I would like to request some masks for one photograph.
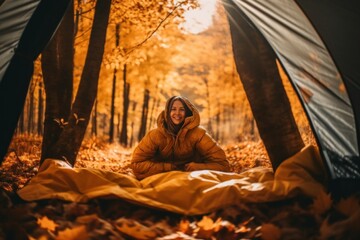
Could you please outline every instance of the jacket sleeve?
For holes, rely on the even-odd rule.
[[[202,137],[197,144],[197,149],[201,157],[201,162],[203,162],[199,164],[202,169],[212,170],[223,171],[227,172],[230,171],[230,166],[224,151],[212,137],[207,133],[205,133]]]
[[[148,132],[140,142],[133,152],[132,157],[132,161],[130,166],[133,171],[136,178],[140,180],[147,177],[158,173],[170,171],[176,168],[172,163],[165,162],[161,162],[156,160],[156,154],[158,150],[159,146],[159,136],[153,131]]]

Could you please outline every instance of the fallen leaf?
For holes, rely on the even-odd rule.
[[[235,225],[228,221],[224,220],[218,219],[219,223],[218,224],[222,230],[223,229],[225,228],[225,229],[230,232],[234,232],[236,227],[235,226]],[[217,231],[219,231],[218,229]]]
[[[188,220],[182,219],[179,224],[178,226],[178,230],[183,233],[187,233],[189,231],[189,227],[190,223]]]
[[[37,222],[41,228],[47,229],[47,230],[51,231],[55,231],[55,230],[58,225],[52,220],[47,218],[49,217],[45,216],[43,217],[38,219]]]
[[[353,213],[350,217],[341,221],[338,221],[332,224],[329,224],[329,221],[327,217],[322,223],[320,229],[320,235],[321,233],[320,239],[353,239],[355,240],[360,239],[360,230],[359,226],[360,220],[360,209],[359,209]]]
[[[65,204],[63,205],[64,213],[67,217],[74,217],[82,215],[85,215],[89,208],[89,206],[85,204],[73,203],[68,203],[70,204]]]
[[[298,228],[282,227],[281,230],[282,236],[286,236],[286,239],[308,239],[308,236],[306,236],[306,231],[304,231],[305,229]]]
[[[261,229],[261,238],[264,240],[277,240],[281,238],[281,229],[276,226],[270,223],[264,223],[266,224],[262,224]]]
[[[157,237],[157,233],[150,228],[143,225],[136,221],[131,219],[119,218],[116,222],[116,226],[119,231],[133,238],[138,239],[153,239]]]
[[[85,226],[84,225],[80,225],[70,229],[71,228],[68,228],[64,230],[59,232],[57,238],[56,236],[56,240],[85,240],[89,239],[89,237]]]
[[[157,233],[158,236],[162,236],[170,234],[175,231],[170,226],[166,220],[162,220],[155,223],[151,223],[151,225],[148,225],[151,230]]]
[[[98,220],[99,218],[97,214],[92,214],[88,215],[80,216],[76,218],[76,222],[82,224],[89,224],[87,223],[92,222]]]
[[[207,216],[203,216],[202,220],[197,223],[197,226],[204,229],[204,230],[208,230],[213,228],[214,221],[209,217]]]
[[[241,226],[234,232],[237,233],[245,233],[251,231],[251,228],[245,227],[246,226]]]
[[[28,236],[29,240],[48,240],[48,237],[43,235],[37,238],[31,237],[33,236]]]
[[[159,240],[201,240],[196,238],[195,238],[186,234],[181,232],[176,232],[178,233],[174,233],[169,235],[167,235],[156,239]]]
[[[359,201],[356,197],[352,196],[345,199],[341,199],[336,206],[336,209],[343,214],[349,217],[355,213],[360,209],[360,205]]]
[[[210,238],[215,232],[218,232],[221,227],[221,218],[219,218],[214,222],[211,218],[207,216],[203,216],[202,220],[197,223],[197,227],[194,231],[196,237],[208,239],[206,238]]]
[[[331,196],[330,192],[328,195],[326,192],[322,191],[320,191],[319,195],[316,197],[312,205],[312,207],[313,213],[321,215],[322,214],[326,212],[331,208],[332,202]]]

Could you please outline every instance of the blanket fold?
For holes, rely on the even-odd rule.
[[[307,146],[298,153],[283,162],[278,168],[275,174],[270,168],[257,167],[240,173],[233,173],[205,170],[190,172],[183,172],[175,171],[157,174],[139,181],[132,176],[98,169],[80,168],[73,168],[63,161],[54,159],[45,160],[36,176],[23,188],[18,191],[18,196],[27,201],[46,199],[58,199],[76,202],[85,202],[92,198],[103,197],[116,197],[139,204],[188,215],[204,214],[226,206],[232,205],[241,201],[250,202],[270,202],[290,198],[301,194],[311,197],[316,197],[319,192],[325,190],[326,172],[317,149],[313,146]]]

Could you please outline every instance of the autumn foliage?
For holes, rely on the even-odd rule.
[[[219,8],[212,18],[213,24],[199,34],[191,34],[181,27],[184,22],[184,12],[197,6],[196,1],[168,1],[168,5],[160,1],[112,1],[103,59],[99,76],[98,91],[85,136],[76,160],[75,167],[95,168],[131,175],[129,165],[133,148],[145,132],[156,126],[156,118],[169,96],[180,94],[190,98],[200,110],[202,124],[223,147],[230,162],[232,171],[239,173],[254,167],[271,167],[268,155],[261,141],[244,91],[234,63],[228,26],[223,9]],[[35,70],[23,112],[9,150],[0,168],[0,239],[161,239],[166,240],[179,239],[260,239],[269,240],[292,239],[360,239],[360,198],[356,195],[343,199],[333,199],[330,194],[321,191],[316,199],[300,198],[277,202],[261,203],[238,203],[201,216],[186,216],[135,205],[120,199],[94,199],[86,203],[72,203],[55,200],[24,202],[16,197],[15,192],[20,189],[37,173],[41,154],[45,97],[40,58],[35,63]],[[78,88],[88,48],[90,32],[94,15],[95,1],[75,1],[74,76],[74,96]],[[294,116],[305,144],[317,145],[296,94],[279,64],[280,75],[289,98]],[[68,125],[67,119],[59,117],[51,120],[62,128]],[[76,116],[76,120],[82,122],[83,118]]]
[[[331,195],[321,191],[316,199],[300,198],[270,203],[251,203],[239,202],[233,206],[229,206],[204,215],[194,216],[185,216],[131,204],[120,199],[94,199],[87,203],[72,203],[53,200],[26,203],[19,200],[11,194],[15,190],[23,187],[29,179],[36,174],[39,160],[39,148],[41,141],[40,137],[28,136],[17,136],[13,141],[9,152],[0,170],[1,178],[0,237],[10,239],[143,239],[266,239],[356,239],[360,236],[360,232],[357,226],[360,220],[360,208],[359,197],[354,195],[345,199],[333,200]],[[77,167],[86,167],[95,168],[123,173],[130,173],[129,165],[132,149],[123,147],[118,144],[110,144],[94,138],[85,141],[80,151]],[[257,166],[269,167],[270,163],[261,142],[244,141],[240,144],[231,144],[224,147],[233,171],[238,172]]]

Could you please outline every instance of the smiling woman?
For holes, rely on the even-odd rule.
[[[158,127],[148,132],[135,149],[133,153],[131,167],[137,179],[142,179],[160,173],[175,171],[183,171],[187,172],[201,170],[229,171],[230,167],[224,151],[206,131],[206,130],[200,127],[200,116],[197,109],[187,98],[180,96],[173,96],[167,100],[165,108],[160,114],[158,118]]]
[[[214,15],[216,6],[216,0],[198,0],[199,6],[200,4],[199,8],[193,9],[188,10],[184,15],[185,17],[185,21],[181,26],[186,32],[194,34],[197,34],[204,31],[209,27],[212,25],[212,16]]]

